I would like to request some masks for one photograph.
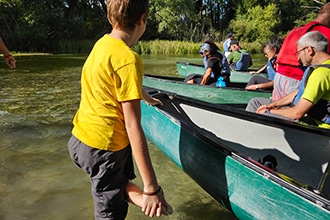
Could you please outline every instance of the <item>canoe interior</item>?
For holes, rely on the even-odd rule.
[[[196,99],[206,101],[212,103],[240,104],[247,104],[253,97],[258,97],[271,98],[271,92],[262,90],[258,91],[247,91],[244,89],[244,84],[238,83],[232,85],[236,87],[228,87],[220,88],[212,86],[191,84],[184,83],[182,78],[170,77],[166,77],[151,75],[145,75],[143,79],[143,84],[144,86],[171,92]]]
[[[171,81],[179,83],[183,83],[183,82],[185,78],[183,77],[164,76],[148,74],[143,75],[146,77],[148,77],[158,79],[158,80]],[[232,89],[244,89],[246,87],[246,83],[240,82],[232,82],[229,88]],[[206,87],[210,87],[212,86],[208,86]]]
[[[278,172],[282,173],[294,179],[302,184],[316,189],[323,174],[322,169],[330,160],[330,131],[326,129],[302,125],[284,120],[256,114],[244,111],[244,105],[240,104],[219,104],[215,105],[169,93],[171,100],[171,104],[175,106],[178,112],[170,112],[170,114],[179,118],[191,127],[197,127],[211,132],[214,136],[233,151],[250,157],[255,160],[261,159],[266,155],[270,154],[276,157],[278,161]],[[323,191],[330,195],[330,181],[328,181]],[[177,115],[179,111],[180,115]]]

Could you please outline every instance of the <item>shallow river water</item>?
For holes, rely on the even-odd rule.
[[[73,165],[68,155],[66,146],[72,127],[71,122],[79,103],[81,68],[86,57],[82,55],[51,55],[47,56],[25,56],[17,57],[17,67],[14,71],[7,69],[4,62],[0,62],[0,203],[0,220],[23,220],[27,219],[42,220],[48,219],[65,220],[69,219],[78,220],[93,219],[93,204],[88,176]],[[171,216],[158,218],[161,219],[235,219],[233,215],[225,209],[202,189],[151,143],[149,142],[150,152],[155,170],[168,202],[173,206],[174,212]],[[196,57],[144,56],[145,73],[163,75],[177,75],[175,61],[185,61],[201,63],[200,57]],[[127,219],[135,220],[142,219],[149,219],[137,207],[130,205]],[[136,182],[141,185],[141,181],[138,177]]]

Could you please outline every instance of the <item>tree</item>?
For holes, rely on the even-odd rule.
[[[200,42],[207,38],[219,41],[230,32],[235,32],[236,36],[242,41],[262,43],[277,34],[284,35],[295,26],[304,24],[315,18],[317,11],[328,0],[243,0],[239,1],[227,0],[150,0],[150,8],[147,29],[142,39],[147,40],[161,39]],[[92,45],[100,36],[110,31],[111,27],[106,18],[106,0],[0,0],[0,31],[8,47],[17,51],[29,51],[48,52],[67,51],[57,48],[66,42],[79,45],[73,50],[68,47],[68,51],[80,52],[79,46],[80,42],[90,41]]]
[[[185,40],[189,39],[189,30],[191,30],[190,24],[195,24],[194,17],[195,19],[194,9],[194,5],[191,0],[156,0],[151,2],[151,9],[150,11],[155,13],[154,16],[158,24],[158,28],[157,30],[159,34],[165,38],[172,39],[181,40]]]
[[[242,41],[249,42],[257,42],[262,44],[270,40],[274,35],[274,31],[277,26],[280,22],[278,15],[277,17],[278,10],[275,4],[271,4],[263,8],[259,5],[248,9],[247,13],[240,15],[238,15],[236,19],[231,22],[230,26],[234,31],[236,37]]]

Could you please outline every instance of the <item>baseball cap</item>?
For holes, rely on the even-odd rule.
[[[202,45],[201,43],[200,50],[200,54],[202,54],[203,55],[205,51],[210,51],[211,48],[209,44],[207,43],[203,43]]]
[[[237,44],[238,46],[239,42],[238,40],[231,40],[230,45],[231,45]]]
[[[229,33],[227,36],[227,38],[232,37],[235,35],[233,33]]]

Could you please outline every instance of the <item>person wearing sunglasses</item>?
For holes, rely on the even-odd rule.
[[[324,4],[319,11],[317,16],[314,20],[303,26],[298,27],[289,32],[285,38],[283,43],[282,48],[277,57],[277,73],[274,79],[274,86],[272,96],[272,100],[276,101],[276,100],[280,99],[298,88],[303,76],[304,70],[303,66],[299,63],[296,55],[295,54],[296,49],[295,45],[298,39],[303,35],[308,32],[316,30],[322,33],[330,41],[330,1],[329,3]],[[327,52],[330,53],[330,46],[328,46]]]
[[[252,71],[248,73],[255,75],[251,77],[245,88],[247,90],[269,89],[273,89],[273,82],[276,72],[276,62],[277,56],[282,46],[283,42],[281,38],[277,37],[274,38],[274,39],[268,42],[264,45],[263,49],[265,56],[268,60],[266,65],[262,67],[257,71]],[[258,75],[259,74],[266,69],[268,77],[268,78]]]
[[[317,31],[313,31],[307,33],[300,38],[297,43],[297,50],[295,53],[299,61],[306,69],[299,88],[281,99],[266,105],[263,105],[256,109],[256,113],[262,114],[266,113],[270,116],[277,117],[300,122],[324,128],[330,129],[330,55],[327,51],[329,42],[323,34]]]
[[[230,69],[226,57],[222,53],[214,42],[210,41],[206,41],[200,45],[200,54],[203,59],[205,70],[205,74],[190,74],[185,78],[184,82],[191,84],[210,85],[210,86],[225,87],[229,85],[230,81]]]

